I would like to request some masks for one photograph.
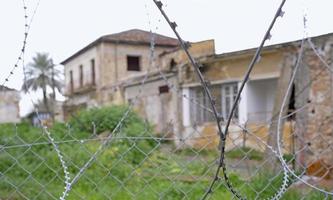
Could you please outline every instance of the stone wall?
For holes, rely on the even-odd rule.
[[[133,45],[118,43],[101,43],[96,46],[92,47],[65,64],[65,95],[69,97],[65,103],[66,110],[70,111],[79,106],[84,104],[88,107],[100,105],[120,104],[124,103],[124,91],[123,86],[126,82],[130,82],[132,78],[142,76],[151,67],[149,62],[150,56],[150,45]],[[140,71],[127,71],[127,56],[140,56]],[[155,52],[156,56],[163,52],[172,49],[169,47],[156,47]],[[95,64],[95,84],[93,84],[92,75],[91,60],[94,60]],[[80,85],[80,66],[83,66],[83,86]],[[72,71],[73,75],[74,90],[71,92],[70,71]]]
[[[124,90],[123,85],[132,82],[134,78],[142,76],[149,70],[152,71],[157,70],[155,66],[150,66],[150,47],[147,45],[131,45],[123,44],[107,43],[103,43],[101,49],[102,49],[101,58],[101,63],[100,67],[101,75],[99,78],[100,84],[97,90],[97,96],[99,104],[105,105],[110,104],[119,104],[124,103]],[[127,71],[127,56],[140,56],[140,71]],[[156,56],[164,51],[168,50],[169,48],[156,47],[155,52]]]
[[[175,74],[170,74],[167,77],[168,83],[164,80],[160,78],[150,83],[149,78],[143,86],[140,83],[127,86],[126,85],[125,94],[126,101],[130,102],[134,104],[134,110],[140,114],[144,118],[154,126],[156,132],[161,136],[168,137],[172,137],[176,136],[179,131],[178,128],[180,120],[178,103],[179,101],[179,96],[178,91],[176,87],[170,88],[171,85],[177,86],[177,80]],[[161,93],[160,87],[169,88]]]
[[[206,80],[209,80],[212,86],[221,86],[221,84],[235,83],[239,85],[243,78],[248,66],[251,61],[254,51],[249,51],[232,53],[205,57],[200,60],[204,67],[203,67],[202,72]],[[271,48],[263,51],[260,61],[256,65],[250,77],[250,80],[275,80],[280,76],[280,72],[283,65],[285,52],[290,50],[288,46],[284,48]],[[191,123],[183,127],[182,131],[185,138],[198,138],[197,142],[193,139],[187,143],[188,145],[200,148],[204,146],[208,148],[216,148],[219,140],[215,122],[210,123],[196,124]],[[180,78],[179,82],[182,83],[183,87],[190,89],[201,85],[191,65],[181,67],[179,76]],[[236,126],[232,126],[230,132],[227,148],[230,149],[236,147],[238,143],[243,144],[243,139],[242,132],[240,128]],[[240,104],[246,105],[246,108],[239,108],[240,123],[244,123],[248,120],[242,118],[249,115],[247,107],[259,102],[254,102],[250,105],[247,99],[248,99],[249,95],[256,95],[254,94],[246,94],[247,98],[242,98]],[[268,127],[266,124],[260,132],[256,135],[264,141],[267,141]],[[255,148],[255,142],[254,137],[250,137],[248,145]],[[194,106],[193,102],[188,106]],[[265,105],[257,105],[261,107]]]
[[[97,80],[100,80],[100,74],[99,66],[101,65],[101,61],[99,56],[101,47],[97,46],[98,47],[93,47],[75,58],[66,63],[64,70],[65,70],[65,96],[69,96],[73,95],[71,90],[70,77],[70,71],[72,71],[73,75],[74,94],[85,92],[85,90],[90,88],[92,85],[92,77],[91,64],[91,60],[94,60],[95,64],[95,75],[96,85],[99,86],[100,82]],[[82,64],[83,72],[83,86],[80,86],[80,67]]]
[[[297,107],[306,106],[304,110],[298,114],[296,114],[297,126],[298,149],[302,151],[298,157],[298,162],[304,166],[319,166],[317,170],[320,176],[324,174],[326,178],[333,178],[333,124],[333,88],[332,63],[333,49],[332,47],[333,37],[326,37],[324,38],[319,38],[314,40],[315,46],[318,47],[318,51],[327,63],[330,66],[327,66],[323,63],[312,49],[307,44],[303,59],[303,64],[298,72],[296,84],[296,94],[300,94],[297,100]],[[319,173],[319,171],[327,171],[324,173]]]
[[[17,123],[21,121],[20,119],[19,110],[19,103],[20,99],[19,92],[14,90],[10,90],[6,91],[1,91],[0,94],[0,123]]]
[[[180,86],[178,82],[180,77],[179,77],[176,69],[188,62],[188,59],[182,48],[179,48],[161,53],[157,58],[155,64],[158,65],[153,67],[150,71],[150,73],[144,85],[141,85],[140,79],[135,82],[131,79],[131,75],[127,74],[129,82],[125,88],[125,97],[126,101],[130,101],[134,100],[136,110],[150,122],[155,126],[155,131],[161,135],[175,138],[176,144],[180,144],[178,139],[184,138],[184,133],[181,129],[182,123],[182,104],[183,98]],[[214,55],[215,51],[214,42],[213,40],[208,40],[206,41],[192,43],[189,50],[196,59],[203,57]],[[168,92],[160,92],[160,87],[168,87]],[[160,75],[159,70],[164,74],[164,78]],[[135,100],[136,95],[139,95],[137,100]],[[142,93],[138,93],[141,89]],[[144,77],[142,75],[141,81]]]

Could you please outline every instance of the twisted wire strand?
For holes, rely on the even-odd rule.
[[[282,155],[282,148],[281,131],[278,127],[277,132],[277,150],[279,155],[278,157],[283,166],[288,170],[288,172],[301,182],[311,188],[321,192],[327,195],[333,195],[333,192],[328,191],[318,187],[308,182],[298,175],[291,169],[290,168],[285,160]],[[288,85],[288,87],[280,109],[278,120],[278,126],[279,128],[282,123],[282,115],[283,109],[287,102],[287,98],[286,98],[291,91],[295,80],[301,58],[299,56],[298,60],[298,64],[294,70],[292,77]],[[307,41],[309,44],[312,50],[319,59],[320,61],[324,66],[330,73],[333,73],[332,69],[329,65],[316,49],[314,44],[311,40],[311,38],[308,38]],[[306,12],[303,17],[304,19],[304,29],[305,31],[307,27],[306,24]]]
[[[228,134],[228,130],[233,116],[237,106],[238,106],[238,102],[245,85],[249,79],[249,77],[256,63],[260,57],[260,54],[265,43],[265,42],[271,38],[271,31],[274,26],[276,21],[278,17],[283,17],[284,13],[282,10],[283,7],[286,2],[286,0],[282,0],[282,1],[267,31],[264,36],[264,37],[253,58],[243,79],[243,81],[241,85],[229,115],[226,126],[224,130],[224,137],[222,137],[221,145],[220,164],[217,169],[216,172],[215,177],[212,182],[207,191],[202,198],[202,199],[206,199],[209,194],[211,191],[215,183],[218,179],[218,175],[220,171],[221,167],[222,169],[224,178],[226,182],[228,187],[235,196],[239,199],[245,199],[231,188],[233,188],[226,172],[227,171],[224,159],[225,159],[225,153],[226,137]]]
[[[287,163],[285,167],[284,163],[282,166],[283,168],[284,177],[283,184],[280,186],[284,189],[280,189],[273,197],[270,198],[274,199],[278,199],[281,198],[288,186],[288,175],[289,169]],[[42,143],[45,144],[52,144],[54,147],[61,161],[63,160],[63,158],[59,149],[58,144],[66,142],[72,142],[70,141],[62,141],[60,142],[53,139],[50,132],[48,132],[47,127],[42,127],[48,138],[51,142],[49,143]],[[101,140],[104,141],[102,145],[101,146],[106,142],[106,146],[110,141],[116,140],[114,139],[130,138],[128,137],[117,137],[117,135],[114,135],[114,137],[112,133],[108,136],[104,138],[80,140],[80,142],[85,141],[97,140]],[[266,143],[265,141],[258,137],[253,133],[251,134],[256,137],[259,141],[269,148],[279,159],[282,155],[281,152],[275,151],[273,147],[267,144]],[[64,200],[70,191],[72,187],[80,177],[79,176],[75,182],[74,180],[70,183],[65,181],[66,183],[66,188],[64,189],[70,188],[69,191],[63,193],[63,196],[59,199]],[[320,54],[316,49],[310,38],[309,37],[307,41],[308,41],[311,47],[319,58],[321,60],[327,64],[324,65],[330,69],[328,64],[326,62],[320,55]],[[151,57],[154,57],[154,47],[153,40],[154,34],[151,29],[150,31],[152,36],[151,49]],[[197,104],[200,104],[202,108],[214,114],[214,110],[212,110],[199,103]],[[162,70],[158,67],[160,75],[164,78],[165,76],[165,80],[168,81]],[[158,140],[176,140],[173,138],[155,138]],[[123,123],[121,122],[126,119],[128,115],[127,113],[124,114],[127,115],[118,122],[119,127],[120,127],[119,123]],[[236,123],[242,130],[245,130],[250,133],[250,130],[247,129]],[[279,112],[279,118],[278,120],[280,124],[280,122],[285,116],[281,116]],[[136,137],[139,139],[150,139],[153,137]],[[66,167],[65,162],[61,162],[63,169],[64,167],[64,173]],[[232,133],[232,131],[226,131],[228,132],[224,132],[225,137],[225,139],[227,134]],[[24,67],[24,52],[22,56],[22,62]],[[86,169],[82,168],[81,168],[79,173],[80,173],[82,169],[82,175]],[[11,147],[6,147],[0,146],[0,149],[11,148]],[[142,86],[143,85],[145,81],[145,79],[141,82]],[[19,146],[32,146],[30,145],[16,145]],[[96,159],[98,155],[96,155],[96,157],[90,162],[92,162]],[[91,163],[86,166],[83,166],[87,168],[89,167]],[[171,88],[177,90],[175,91],[179,91],[176,88],[172,87]],[[287,114],[286,116],[291,116],[291,114]],[[302,39],[302,47],[304,41]],[[36,112],[38,117],[38,109]],[[12,148],[17,148],[13,145]],[[149,75],[147,73],[145,78]],[[293,72],[296,73],[297,69]],[[233,115],[231,114],[230,113],[229,117]],[[201,137],[194,137],[197,138],[203,138]],[[207,87],[209,91],[208,85],[207,83]],[[137,95],[136,100],[137,98],[140,95]],[[117,127],[114,129],[118,129],[118,125]],[[224,169],[224,172],[226,172],[226,169]],[[135,137],[129,137],[132,138],[137,138]],[[151,65],[155,65],[153,64],[151,63]],[[289,90],[286,92],[290,92]],[[280,162],[282,163],[281,159]],[[186,98],[185,95],[184,98]],[[140,92],[141,94],[141,89]],[[281,109],[283,108],[282,106]],[[217,179],[218,181],[218,176]],[[325,193],[328,194],[330,193]]]
[[[301,42],[301,45],[298,57],[297,56],[296,64],[294,68],[294,72],[288,86],[287,92],[284,97],[284,101],[283,102],[279,113],[278,114],[278,119],[276,120],[278,123],[277,127],[278,130],[277,135],[278,139],[277,140],[279,144],[280,142],[278,141],[282,141],[280,137],[280,133],[279,133],[282,119],[285,119],[285,116],[282,116],[284,106],[285,106],[289,92],[291,92],[292,87],[296,74],[297,70],[299,69],[304,51],[304,44],[307,39],[306,40],[304,36]],[[273,150],[275,149],[271,146],[267,144],[265,144],[267,148],[269,148],[275,155],[279,160],[282,165],[284,175],[283,180],[283,182],[279,189],[279,191],[271,198],[269,199],[280,199],[282,196],[287,190],[289,185],[288,186],[289,179],[288,179],[290,171],[290,169],[286,161],[284,160],[283,155],[281,149]],[[299,112],[301,110],[297,110],[287,115],[291,116]],[[302,111],[303,109],[305,107],[302,107]]]
[[[187,56],[195,70],[198,77],[199,78],[203,88],[208,97],[214,116],[215,117],[218,128],[219,135],[222,139],[223,135],[222,129],[220,123],[222,119],[220,114],[218,113],[216,108],[215,101],[213,98],[211,93],[208,87],[209,83],[204,78],[201,72],[200,71],[200,66],[192,56],[188,50],[189,46],[189,44],[185,42],[184,41],[179,34],[176,29],[177,25],[176,22],[171,22],[170,20],[163,9],[163,5],[161,1],[155,0],[153,0],[156,5],[167,22],[175,34],[182,48],[185,52]]]
[[[26,1],[22,0],[24,11],[25,28],[23,45],[19,56],[16,63],[3,83],[2,86],[4,86],[6,82],[8,82],[10,77],[14,74],[14,70],[18,67],[19,61],[22,61],[22,65],[24,81],[26,81],[27,77],[26,78],[25,58],[26,42],[27,44],[28,35],[35,15],[40,4],[41,0],[38,0],[36,5],[31,16],[29,24],[28,21],[27,8]],[[70,179],[68,169],[65,161],[58,145],[56,144],[54,139],[46,126],[42,126],[43,133],[45,134],[55,150],[62,167],[64,175],[64,180],[66,187],[69,183]],[[23,84],[28,94],[30,100],[32,104],[37,117],[37,120],[42,124],[42,120],[39,114],[38,109],[35,103],[32,98],[32,96],[26,85],[27,84]],[[58,199],[63,200],[65,200],[64,199],[63,195]]]
[[[270,197],[265,198],[265,200],[277,200],[281,198],[287,190],[289,185],[289,177],[288,170],[282,164],[283,178],[282,182],[277,192]],[[279,153],[270,145],[255,134],[250,130],[243,126],[239,125],[237,126],[248,133],[250,133],[250,135],[254,137],[266,147],[277,157],[279,156]]]
[[[287,190],[289,185],[289,172],[287,167],[289,167],[283,164],[283,161],[280,160],[281,165],[282,163],[283,176],[283,180],[281,185],[277,192],[272,196],[268,198],[265,199],[279,200]],[[300,65],[300,61],[303,54],[304,46],[304,39],[303,37],[301,44],[301,46],[298,58],[296,63],[295,70],[296,72]],[[274,149],[271,145],[267,144],[266,143],[266,147],[269,148],[271,152],[273,152],[276,157],[279,158],[281,157],[283,160],[283,155],[278,151]],[[280,112],[279,115],[278,126],[277,126],[280,131],[280,122],[282,117],[282,113],[283,109],[282,108]],[[286,94],[284,99],[286,99],[288,95],[289,94]],[[280,107],[283,108],[285,106],[283,105]]]
[[[63,168],[64,177],[64,181],[65,185],[64,189],[66,189],[68,186],[70,182],[70,173],[69,173],[67,165],[65,161],[62,153],[58,145],[55,141],[55,140],[52,136],[51,132],[49,131],[47,126],[43,126],[43,124],[41,128],[42,128],[44,134],[45,134],[56,152],[58,158],[61,164],[62,170]],[[36,113],[37,119],[38,120],[41,125],[42,123],[42,119],[41,118],[38,109],[38,107],[32,98],[32,96],[25,83],[24,85],[25,89],[27,92],[30,100],[33,106],[34,112]],[[25,55],[23,51],[22,58],[22,62],[23,70],[24,80],[25,82],[27,78],[26,76],[25,57]],[[61,200],[65,200],[66,195],[63,192],[63,195],[58,198]]]
[[[332,73],[332,70],[328,63],[325,60],[320,54],[316,48],[314,44],[308,36],[308,35],[307,31],[304,31],[304,37],[301,42],[300,52],[296,61],[296,66],[295,66],[293,75],[288,86],[288,90],[285,96],[285,98],[286,98],[291,91],[292,87],[292,83],[294,82],[295,76],[300,66],[304,49],[305,42],[308,42],[311,48],[315,53],[315,54],[323,64],[324,65],[324,69],[322,70],[313,78],[315,79],[310,80],[309,83],[304,86],[299,93],[295,95],[295,98],[301,94],[304,90],[304,89],[308,88],[311,83],[321,74],[323,70],[326,69]],[[290,174],[294,176],[299,180],[309,186],[316,190],[320,191],[326,194],[327,195],[332,195],[332,192],[329,192],[319,188],[307,182],[299,176],[292,171],[283,157],[283,153],[280,147],[280,150],[274,150],[272,146],[269,145],[263,141],[262,141],[266,147],[267,147],[274,153],[281,163],[286,177],[289,173]],[[276,199],[281,198],[283,193],[280,192],[288,190],[287,185],[287,178],[286,180],[285,178],[283,186],[282,184],[280,190],[279,194],[275,195]],[[274,120],[280,123],[277,127],[281,127],[281,121],[285,119],[287,117],[283,116],[282,115],[281,111],[277,114],[279,115],[277,120]],[[305,106],[304,106],[300,109],[296,110],[293,112],[287,115],[287,116],[291,116],[299,112],[305,108]],[[286,103],[287,99],[285,99],[284,100],[284,105],[280,107],[282,111]],[[260,141],[261,139],[254,134],[251,135],[255,137]],[[247,132],[249,132],[249,130],[243,127],[240,127]],[[280,135],[282,134],[278,134],[279,138],[278,141],[282,141]]]
[[[112,138],[114,139],[112,140],[117,140],[117,139],[121,140],[128,139],[141,140],[145,140],[150,139],[158,141],[171,141],[180,140],[176,138],[166,137],[151,137],[153,136],[145,137],[131,137],[117,136]],[[57,144],[72,143],[78,142],[80,143],[84,143],[92,141],[102,141],[107,139],[107,137],[99,137],[97,138],[78,139],[66,140],[59,141],[55,141],[53,142]],[[52,143],[48,142],[37,142],[39,143],[29,144],[23,144],[4,146],[0,146],[0,149],[7,149],[20,148],[36,146],[43,145],[48,145]],[[276,123],[279,119],[275,120],[272,120],[268,122],[261,125],[257,125],[254,130],[250,130],[241,125],[236,122],[233,124],[235,124],[243,130],[250,133],[252,132],[253,136],[255,136],[254,132],[255,132],[266,126],[268,124]],[[282,119],[286,119],[298,112],[302,111],[303,110],[309,106],[307,105],[314,104],[312,103],[307,103],[307,104],[286,115],[282,117]],[[217,135],[214,134],[210,134],[212,135],[200,136],[196,136],[187,138],[186,140],[193,140],[205,138],[213,138]],[[234,131],[229,131],[229,133],[238,133],[241,131],[236,130]],[[69,131],[71,129],[69,125],[69,123],[67,127]],[[93,134],[93,135],[97,135],[96,134],[95,130]],[[264,142],[266,147],[267,146],[266,142]],[[259,138],[258,136],[255,137]]]
[[[80,178],[84,173],[91,165],[103,151],[106,146],[111,142],[113,141],[115,136],[117,136],[117,132],[121,127],[123,123],[129,115],[131,111],[131,110],[134,106],[142,92],[143,85],[144,85],[149,76],[149,72],[151,68],[155,61],[154,62],[155,56],[154,52],[155,50],[155,37],[153,33],[151,31],[150,52],[150,65],[142,81],[139,89],[139,93],[135,96],[134,100],[132,101],[115,127],[112,131],[106,138],[95,152],[90,158],[80,169],[78,173],[77,173],[69,184],[64,192],[64,196],[67,196],[73,187],[73,186]]]
[[[207,107],[200,102],[198,102],[196,98],[188,96],[184,94],[183,96],[182,92],[181,94],[179,88],[177,87],[172,83],[171,84],[166,74],[165,75],[163,71],[160,66],[161,65],[154,65],[158,71],[159,74],[162,79],[163,79],[170,89],[174,91],[179,98],[187,99],[190,103],[200,107],[202,109],[212,114],[213,114],[213,110],[208,107]],[[147,7],[147,5],[145,5],[145,7],[147,14],[148,23],[150,31],[151,32],[153,32],[152,27],[151,17]],[[184,140],[188,140],[190,136],[186,137],[188,138],[183,138],[183,137],[175,139],[180,141]],[[158,27],[156,25],[155,30],[156,32],[158,28]],[[197,138],[205,138],[203,137],[194,137]],[[161,21],[159,20],[158,20],[159,22]]]
[[[40,3],[41,0],[39,0],[34,8],[29,23],[28,20],[28,15],[27,11],[28,7],[27,8],[26,0],[22,0],[22,3],[24,11],[23,10],[24,16],[24,35],[22,44],[19,55],[16,60],[14,65],[11,69],[8,75],[6,76],[1,85],[0,92],[4,90],[4,86],[8,83],[10,79],[14,74],[15,70],[19,67],[19,63],[22,62],[23,56],[25,53],[27,42],[31,26],[36,13],[39,7]]]
[[[228,131],[228,127],[230,124],[232,116],[238,101],[240,97],[240,94],[243,88],[249,77],[249,75],[255,63],[259,57],[262,48],[266,40],[270,38],[270,32],[275,22],[278,17],[283,15],[282,8],[285,2],[283,0],[271,24],[269,29],[265,35],[265,37],[253,60],[249,67],[249,71],[245,77],[241,87],[230,115],[229,114],[229,119],[223,136],[220,125],[215,106],[211,97],[210,92],[196,62],[189,53],[185,44],[176,30],[176,26],[177,26],[175,22],[171,22],[165,12],[163,11],[162,6],[163,6],[162,2],[154,0],[154,2],[176,35],[180,42],[182,47],[185,51],[192,64],[195,69],[205,91],[211,103],[213,109],[214,115],[217,120],[218,127],[219,131],[222,141],[222,145],[221,161],[215,177],[210,187],[207,191],[203,197],[204,200],[208,195],[208,194],[212,192],[212,188],[214,184],[218,179],[219,170],[221,166],[226,173],[226,168],[224,161],[223,163],[224,157],[225,140]],[[229,180],[228,176],[224,172],[224,178],[226,181],[228,187],[235,196],[240,199],[243,199],[239,193],[234,190]],[[273,198],[279,198],[282,194],[287,186],[288,176],[285,172],[284,177],[284,182],[281,189]],[[276,153],[276,151],[273,152]]]
[[[24,11],[24,37],[22,46],[19,57],[17,59],[16,63],[12,69],[11,70],[8,76],[6,77],[1,86],[1,90],[4,89],[5,84],[9,81],[10,77],[14,74],[15,69],[19,67],[18,66],[21,60],[23,71],[24,80],[26,80],[25,58],[25,53],[28,36],[34,17],[37,12],[38,8],[40,4],[40,0],[38,0],[36,5],[34,8],[29,22],[28,23],[27,5],[25,0],[22,0],[22,3]],[[69,172],[67,171],[67,167],[62,155],[62,154],[58,146],[54,141],[54,138],[50,135],[52,134],[48,131],[47,127],[43,126],[42,128],[44,134],[45,133],[48,139],[53,146],[59,159],[65,175],[65,184],[67,185],[69,182]],[[42,121],[37,108],[31,97],[31,93],[27,90],[28,91],[28,95],[32,104],[34,107],[35,112],[37,116],[37,120],[40,122]],[[61,200],[64,199],[60,197]],[[24,85],[26,88],[25,84]]]
[[[204,91],[207,96],[215,118],[218,129],[218,134],[220,137],[221,142],[225,136],[222,131],[222,128],[220,123],[222,120],[221,114],[218,113],[217,110],[215,102],[208,87],[208,83],[204,78],[201,72],[200,71],[200,66],[188,51],[189,45],[188,43],[185,43],[176,29],[177,25],[176,22],[171,22],[169,18],[163,9],[163,4],[161,1],[153,0],[155,4],[173,31],[178,39],[181,46],[188,58],[196,73],[196,74],[200,81]],[[238,198],[242,198],[237,191],[235,191],[229,182],[230,181],[226,181],[228,187],[234,195],[235,194]],[[211,187],[206,193],[208,194],[212,192]],[[216,177],[215,176],[214,180],[218,178]],[[221,165],[221,163],[218,164]]]

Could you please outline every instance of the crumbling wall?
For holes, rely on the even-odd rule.
[[[125,98],[127,102],[134,103],[134,110],[138,113],[154,126],[156,132],[162,136],[177,137],[178,129],[177,129],[180,118],[179,114],[180,114],[178,107],[178,92],[176,88],[172,88],[168,87],[173,84],[177,88],[177,82],[176,77],[177,76],[173,75],[168,77],[168,81],[169,85],[161,77],[157,80],[151,81],[148,79],[144,85],[139,83],[126,86],[125,91]],[[162,92],[160,88],[161,87],[165,88]]]
[[[301,150],[298,160],[301,165],[306,166],[317,166],[316,169],[312,169],[313,172],[308,173],[318,173],[324,169],[326,178],[333,178],[333,155],[333,103],[333,86],[333,79],[331,67],[332,49],[332,44],[333,38],[321,38],[314,41],[318,50],[321,55],[329,65],[330,69],[329,70],[312,49],[308,45],[303,57],[303,65],[298,75],[296,82],[296,94],[298,94],[297,105],[299,107],[306,105],[306,109],[296,114],[297,133],[298,143],[298,149]]]
[[[20,97],[18,91],[12,90],[8,91],[1,91],[0,94],[0,123],[17,123],[21,121],[20,119],[19,112],[19,103]]]

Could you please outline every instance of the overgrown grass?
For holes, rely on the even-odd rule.
[[[239,148],[233,149],[231,150],[226,152],[226,156],[227,158],[236,159],[242,159],[246,158],[250,160],[256,160],[260,161],[263,160],[264,156],[262,152],[258,151],[257,150],[246,147],[241,147],[243,148]]]
[[[218,152],[185,150],[173,153],[167,152],[163,149],[163,144],[153,140],[145,140],[128,137],[136,134],[141,134],[147,130],[146,125],[140,122],[136,123],[127,122],[127,126],[122,126],[118,136],[127,136],[125,137],[115,137],[73,187],[68,197],[69,200],[84,199],[90,199],[97,200],[110,198],[115,199],[137,199],[141,200],[160,199],[200,199],[210,183],[216,168],[215,161]],[[40,129],[32,127],[27,124],[20,124],[16,126],[10,124],[0,125],[0,186],[0,200],[19,199],[58,199],[64,189],[63,172],[57,155],[45,135]],[[86,163],[101,144],[98,135],[92,136],[89,131],[79,128],[68,129],[64,124],[56,124],[50,131],[63,154],[72,178],[78,173],[80,168]],[[250,180],[243,180],[238,174],[231,174],[231,180],[235,188],[239,190],[248,199],[265,198],[275,193],[282,181],[281,175],[274,175],[266,173],[262,173],[255,176]],[[214,189],[211,199],[233,199],[233,195],[225,187],[222,181]],[[302,196],[300,192],[295,190],[289,190],[282,199],[300,199]],[[243,151],[227,152],[229,158],[239,159]],[[320,193],[312,192],[304,199],[322,199],[323,197]],[[256,161],[262,158],[256,151],[245,154]]]

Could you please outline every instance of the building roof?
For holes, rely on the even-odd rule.
[[[240,50],[229,52],[218,54],[206,57],[205,59],[223,59],[228,58],[228,59],[239,56],[247,56],[251,55],[252,56],[256,51],[258,47],[254,47],[256,48],[252,48]],[[284,48],[293,48],[297,49],[301,43],[302,39],[297,39],[299,40],[295,40],[282,43],[274,44],[266,46],[263,47],[262,52],[267,51],[273,51],[278,50]],[[325,34],[309,37],[309,39],[314,40],[322,39],[333,36],[333,33],[329,33]]]
[[[118,33],[107,35],[102,37],[106,40],[113,42],[119,42],[128,43],[126,42],[132,43],[132,42],[136,43],[140,43],[149,44],[150,46],[151,38],[151,32],[146,31],[138,29],[134,29],[130,30]],[[165,46],[169,46],[173,47],[178,46],[179,43],[177,39],[169,37],[154,33],[154,41],[155,45]]]
[[[83,53],[89,49],[103,42],[110,43],[138,45],[150,45],[151,41],[151,32],[138,29],[132,29],[130,30],[129,30],[113,34],[105,35],[99,38],[88,45],[71,56],[62,62],[60,63],[64,65],[79,55]],[[154,33],[154,42],[156,46],[169,47],[176,47],[180,44],[179,43],[177,39],[162,35]]]

